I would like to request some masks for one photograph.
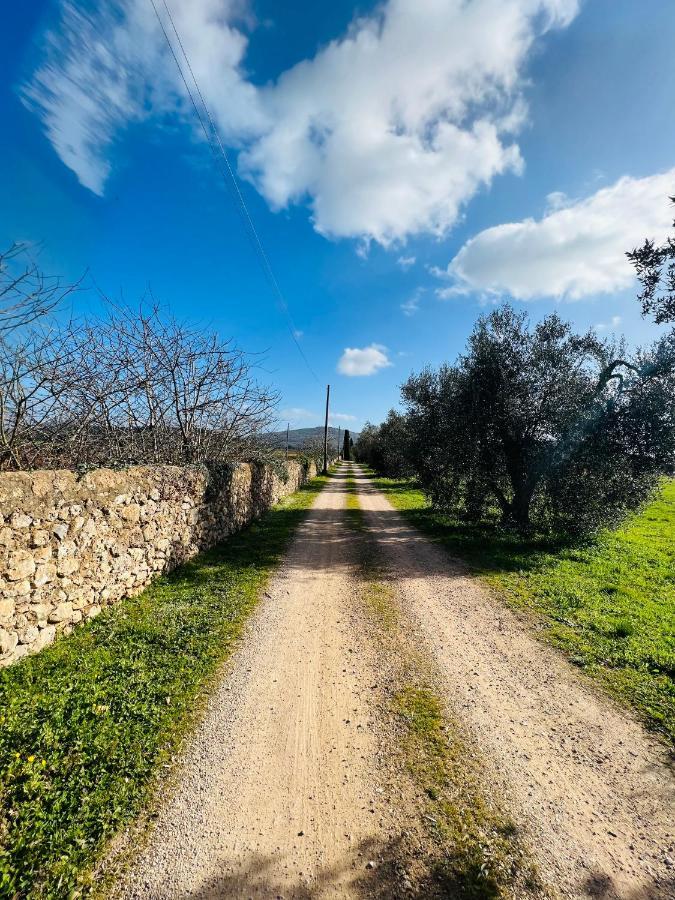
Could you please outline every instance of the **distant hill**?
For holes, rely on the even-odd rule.
[[[317,427],[307,428],[291,429],[289,433],[289,448],[293,450],[300,450],[308,440],[316,440],[323,441],[324,429],[322,425]],[[270,433],[265,437],[274,448],[285,449],[286,443],[286,430],[278,432]],[[338,428],[330,426],[328,430],[328,439],[334,448],[340,434],[340,442],[342,442],[345,429],[341,429],[338,433]],[[350,434],[355,442],[358,437],[359,432],[355,432],[350,429]]]

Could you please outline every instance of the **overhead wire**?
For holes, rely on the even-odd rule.
[[[201,113],[158,9],[155,0],[150,0],[152,7],[201,127],[217,167],[225,183],[233,193],[238,212],[242,219],[248,237],[260,263],[264,275],[270,286],[285,317],[288,330],[293,341],[308,370],[318,384],[320,381],[298,340],[297,330],[285,298],[245,200],[236,175],[205,100],[167,2],[163,0],[163,4],[200,101],[205,115]],[[205,120],[206,116],[216,144],[210,135]],[[221,160],[225,163],[225,168],[220,164]]]

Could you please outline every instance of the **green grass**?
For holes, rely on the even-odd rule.
[[[468,525],[430,509],[422,493],[407,481],[378,478],[374,482],[409,521],[466,562],[513,606],[535,612],[544,626],[541,636],[567,653],[573,662],[601,681],[616,698],[632,705],[649,725],[675,741],[675,481],[666,482],[659,497],[620,529],[603,534],[585,546],[562,545],[542,539],[529,540]]]
[[[319,478],[286,500],[245,531],[156,582],[136,598],[126,600],[38,654],[0,672],[0,898],[72,898],[87,892],[91,884],[91,867],[103,853],[109,839],[140,812],[152,795],[155,774],[168,762],[195,721],[211,681],[232,650],[247,617],[287,547],[292,534],[326,479]]]
[[[532,895],[542,898],[549,896],[512,820],[484,795],[482,787],[484,779],[480,764],[460,736],[459,728],[449,721],[441,700],[433,688],[418,677],[399,686],[394,698],[394,708],[405,724],[403,747],[408,769],[426,795],[426,817],[443,852],[432,864],[433,878],[442,895],[470,900],[485,900]]]
[[[346,493],[345,506],[348,524],[351,529],[357,532],[363,532],[366,528],[358,498],[357,487],[356,481],[352,475],[347,475],[345,479]]]

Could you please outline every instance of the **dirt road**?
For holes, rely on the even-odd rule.
[[[286,561],[254,617],[232,669],[211,700],[207,714],[182,763],[178,791],[161,813],[149,845],[120,891],[125,898],[287,898],[373,896],[367,884],[379,875],[369,864],[396,835],[380,794],[377,739],[373,731],[369,653],[352,620],[354,577],[351,536],[344,515],[344,479],[337,478],[320,495],[294,540]]]
[[[355,544],[345,518],[346,466],[318,498],[252,621],[230,670],[212,697],[203,722],[181,761],[176,791],[163,808],[148,843],[117,894],[126,898],[247,898],[402,897],[377,862],[412,828],[418,811],[392,792],[378,718],[375,659],[353,601],[359,589]],[[669,818],[675,808],[674,784],[663,749],[625,714],[597,695],[561,657],[532,638],[524,624],[439,549],[411,529],[355,466],[361,504],[380,552],[383,573],[439,674],[438,691],[465,726],[469,743],[486,762],[485,776],[523,830],[547,882],[564,897],[649,898],[675,896],[675,853]]]
[[[408,525],[358,468],[354,467],[362,509],[383,556],[385,575],[394,583],[401,602],[415,621],[441,672],[448,704],[467,727],[517,821],[526,824],[546,878],[564,895],[633,898],[675,897],[675,783],[666,750],[625,713],[597,694],[561,656],[532,637],[519,619],[458,564]]]

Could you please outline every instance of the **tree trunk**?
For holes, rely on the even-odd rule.
[[[520,534],[526,534],[530,532],[532,528],[530,518],[530,510],[533,492],[527,485],[518,485],[515,490],[510,505],[510,513],[513,524]]]

